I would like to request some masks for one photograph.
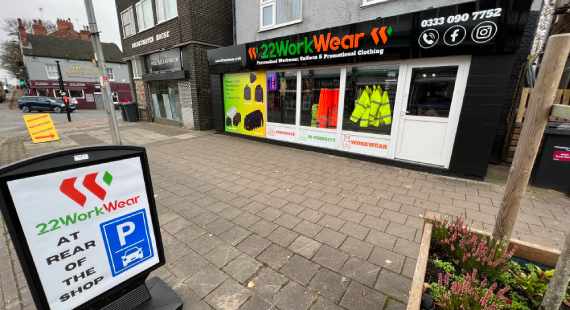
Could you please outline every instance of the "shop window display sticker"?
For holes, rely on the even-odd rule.
[[[265,72],[250,72],[248,73],[226,74],[223,79],[223,86],[225,121],[225,131],[227,132],[260,137],[265,137],[266,123],[266,117],[265,113],[266,107],[266,76]]]

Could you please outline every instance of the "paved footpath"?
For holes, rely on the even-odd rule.
[[[436,175],[216,134],[190,132],[152,124],[139,123],[129,125],[134,137],[141,130],[163,135],[163,139],[151,139],[144,133],[149,156],[167,262],[155,274],[168,282],[184,299],[186,309],[262,309],[300,310],[337,309],[404,309],[421,238],[422,214],[429,211],[465,216],[473,226],[491,231],[501,197],[501,186]],[[531,189],[526,199],[516,227],[516,238],[558,248],[564,231],[570,222],[570,200],[555,192]],[[29,291],[7,238],[0,247],[0,259],[8,263],[0,265],[0,283],[2,290],[2,309],[33,308]],[[65,138],[81,145],[93,142],[92,138],[105,141],[106,137],[99,133],[82,132],[87,136],[72,138],[67,133]],[[21,147],[28,154],[42,151],[26,143],[25,138]]]

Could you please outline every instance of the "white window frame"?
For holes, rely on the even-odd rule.
[[[135,9],[137,24],[138,32],[141,32],[152,28],[155,26],[154,15],[152,0],[139,0],[135,5]],[[151,3],[151,12],[150,12],[152,16],[151,20],[151,25],[149,25],[145,28],[141,28],[139,22],[140,18],[142,17],[143,24],[144,22],[144,10],[142,6],[143,2],[147,2],[148,1],[152,2]],[[140,11],[142,16],[139,16],[139,12],[138,8],[140,7]]]
[[[290,21],[278,24],[277,23],[277,8],[276,10],[277,5],[276,0],[260,0],[259,21],[259,32],[261,32],[283,27],[303,22],[303,0],[299,0],[300,4],[300,18]],[[273,23],[270,25],[263,25],[263,9],[272,5],[272,11]]]
[[[47,76],[47,78],[51,80],[55,80],[59,79],[59,74],[57,70],[57,65],[55,64],[45,64],[45,68]],[[54,69],[56,71],[51,72],[53,75],[50,74],[50,67]]]
[[[131,59],[131,64],[133,75],[133,79],[142,79],[143,71],[144,70],[143,67],[142,60],[140,57],[136,57]]]
[[[135,16],[134,15],[133,7],[129,6],[128,8],[124,10],[120,13],[121,23],[121,28],[123,36],[124,39],[132,36],[136,34],[137,33]],[[132,27],[132,32],[128,33],[125,30],[126,27],[124,21],[124,17],[126,13],[130,15],[130,23],[126,25]]]
[[[157,24],[163,23],[170,20],[175,18],[178,17],[177,4],[177,2],[178,1],[174,0],[175,4],[174,8],[175,10],[175,15],[170,17],[166,17],[163,19],[160,18],[161,14],[160,13],[159,6],[159,2],[163,4],[163,7],[161,8],[165,9],[164,3],[168,1],[169,0],[155,0],[155,9],[157,16]]]
[[[373,5],[390,1],[391,0],[362,0],[361,7],[365,7]]]
[[[112,67],[106,67],[105,69],[105,73],[109,80],[110,81],[115,81],[115,77],[114,72]]]

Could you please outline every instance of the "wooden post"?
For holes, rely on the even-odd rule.
[[[561,254],[558,259],[553,277],[550,281],[541,305],[541,310],[558,310],[566,296],[566,292],[569,280],[570,280],[570,234],[567,233]]]
[[[521,199],[526,191],[532,170],[557,92],[565,64],[570,53],[570,34],[553,35],[549,38],[537,81],[535,87],[531,93],[529,102],[519,141],[510,170],[500,210],[497,216],[493,237],[497,240],[503,239],[510,240],[514,225],[519,212]]]

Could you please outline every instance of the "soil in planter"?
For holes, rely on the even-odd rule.
[[[505,242],[496,242],[489,238],[470,231],[460,218],[451,223],[436,223],[433,228],[430,252],[425,279],[426,289],[422,298],[422,309],[427,310],[480,310],[498,310],[502,309],[525,310],[538,309],[541,302],[549,281],[553,274],[553,269],[547,266],[537,264],[512,256],[514,249],[507,247]],[[565,300],[560,309],[570,310],[570,289]]]

